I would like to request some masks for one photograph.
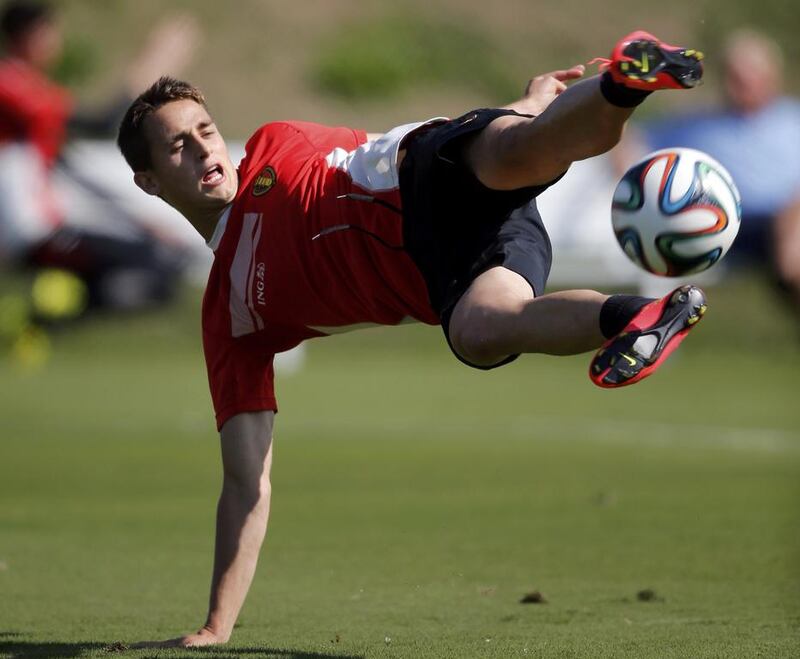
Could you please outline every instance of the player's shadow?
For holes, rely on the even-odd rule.
[[[19,640],[22,635],[16,632],[0,632],[0,657],[9,659],[26,658],[41,658],[66,659],[82,657],[86,653],[104,647],[99,643],[70,643],[48,642],[31,642]]]
[[[4,659],[26,659],[30,658],[53,659],[77,659],[90,653],[107,654],[111,657],[130,655],[141,658],[143,650],[121,649],[101,643],[93,642],[80,643],[34,642],[20,640],[22,635],[16,632],[0,632],[0,656]],[[314,652],[299,650],[263,647],[259,648],[252,647],[212,648],[197,648],[186,651],[187,656],[202,656],[208,659],[363,659],[363,655],[348,655],[337,653]]]
[[[365,659],[364,655],[349,655],[332,653],[310,652],[299,650],[271,648],[234,648],[222,650],[211,648],[197,648],[192,652],[202,652],[207,657],[213,657],[213,659],[315,659]]]

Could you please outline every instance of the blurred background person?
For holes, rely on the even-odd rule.
[[[80,315],[86,309],[134,309],[167,302],[174,297],[185,261],[183,246],[166,240],[143,219],[116,203],[114,197],[81,173],[88,163],[64,160],[62,149],[68,137],[109,137],[131,99],[161,73],[180,73],[191,59],[197,40],[197,25],[186,17],[168,18],[155,28],[142,51],[123,76],[124,85],[104,109],[89,111],[78,110],[69,92],[51,79],[47,73],[62,55],[63,37],[58,18],[49,4],[32,0],[13,0],[0,7],[0,35],[4,51],[0,60],[0,264],[8,268],[31,268],[40,273],[34,283],[32,301],[33,315],[44,321]]]
[[[780,48],[772,39],[751,29],[742,29],[731,34],[726,41],[722,57],[723,101],[719,107],[690,114],[677,114],[669,118],[642,125],[629,136],[622,155],[628,166],[645,151],[677,146],[694,148],[708,153],[730,171],[741,193],[743,218],[742,225],[729,257],[731,263],[747,263],[771,269],[779,284],[793,300],[796,309],[800,309],[800,101],[782,95],[783,81],[783,60]]]

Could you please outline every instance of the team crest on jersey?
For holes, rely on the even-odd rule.
[[[277,176],[275,170],[270,166],[266,166],[256,178],[254,182],[252,192],[254,196],[260,196],[265,194],[273,187],[277,180]]]

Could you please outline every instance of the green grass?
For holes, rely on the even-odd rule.
[[[435,330],[419,327],[372,331],[310,343],[305,371],[278,380],[273,515],[260,569],[230,646],[199,652],[128,652],[124,656],[291,657],[796,657],[800,651],[800,410],[797,405],[798,329],[757,280],[741,280],[710,292],[711,309],[702,326],[658,376],[637,387],[611,392],[594,389],[585,377],[586,358],[528,357],[501,371],[485,374],[469,371],[450,358]],[[104,657],[107,644],[165,637],[192,630],[203,622],[211,564],[214,507],[220,480],[218,453],[196,326],[196,299],[160,317],[97,320],[55,338],[55,355],[46,370],[30,373],[0,366],[0,657]],[[536,589],[548,602],[524,605],[518,599]],[[643,588],[655,591],[654,601],[638,601]]]

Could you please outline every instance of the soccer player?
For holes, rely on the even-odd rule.
[[[272,430],[277,405],[273,387],[273,356],[306,340],[370,324],[395,325],[409,319],[440,325],[457,359],[483,370],[507,364],[521,353],[574,354],[601,347],[590,366],[590,378],[603,388],[632,384],[652,373],[706,311],[703,292],[687,285],[659,300],[578,290],[544,294],[551,258],[550,243],[536,208],[535,197],[560,178],[572,162],[602,153],[614,146],[634,109],[654,90],[693,87],[702,75],[701,53],[667,45],[646,32],[635,32],[618,42],[601,75],[566,86],[585,73],[582,65],[533,78],[522,99],[503,108],[474,110],[454,120],[438,119],[396,127],[383,135],[300,122],[267,123],[251,137],[237,171],[199,91],[187,83],[163,77],[133,102],[120,127],[118,142],[141,190],[159,196],[182,213],[207,241],[215,256],[203,304],[203,340],[212,397],[221,438],[224,478],[217,514],[215,557],[208,617],[200,631],[161,644],[195,646],[227,642],[252,580],[269,515]]]

